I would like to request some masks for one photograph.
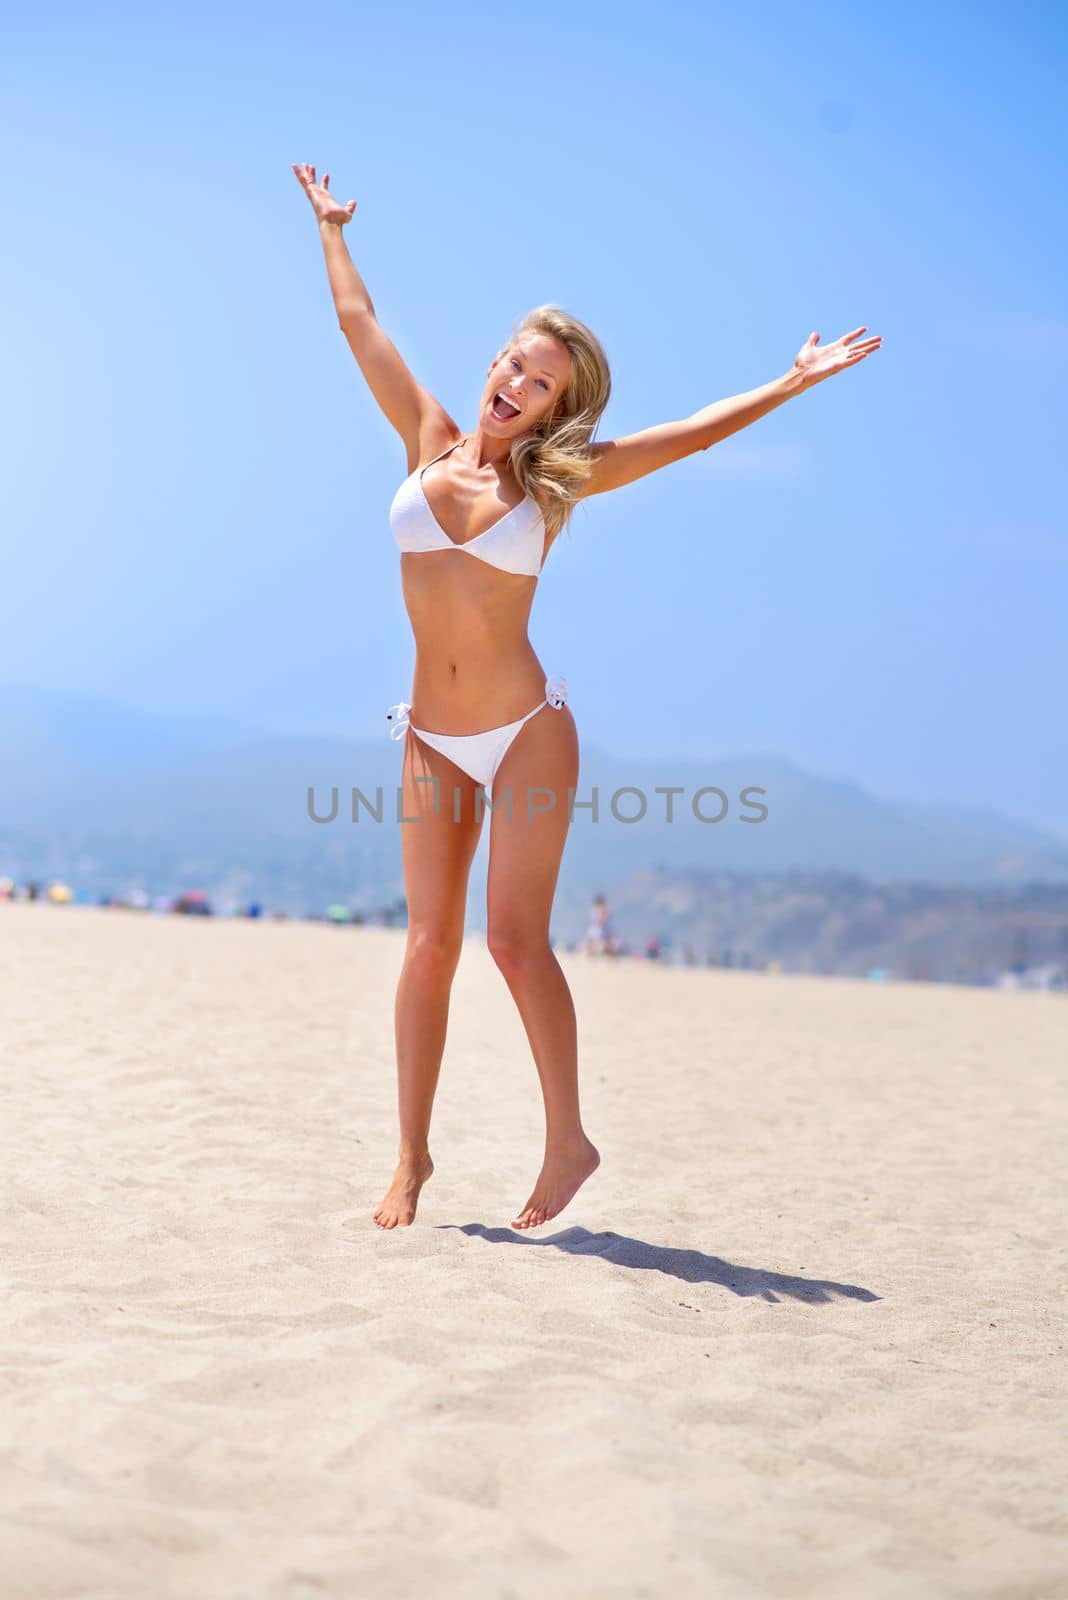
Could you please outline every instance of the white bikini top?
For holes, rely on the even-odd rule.
[[[422,488],[422,475],[429,466],[465,440],[459,439],[406,478],[398,490],[389,509],[389,523],[396,542],[402,552],[418,553],[449,549],[464,551],[498,569],[524,575],[539,576],[543,562],[545,531],[540,510],[530,494],[482,533],[462,544],[452,540],[441,527],[430,507]]]

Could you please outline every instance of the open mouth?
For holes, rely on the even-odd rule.
[[[503,421],[510,420],[521,413],[519,408],[498,392],[494,397],[491,403],[491,411],[496,418]]]

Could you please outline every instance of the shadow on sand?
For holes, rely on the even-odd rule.
[[[882,1298],[866,1288],[827,1280],[807,1279],[762,1269],[740,1266],[703,1252],[654,1245],[609,1231],[596,1233],[574,1226],[548,1238],[529,1238],[510,1228],[491,1228],[479,1223],[438,1225],[483,1238],[488,1243],[530,1248],[551,1248],[577,1255],[596,1256],[624,1268],[659,1272],[688,1283],[713,1283],[744,1297],[758,1295],[771,1303],[786,1298],[812,1303],[824,1303],[844,1299],[872,1302]]]

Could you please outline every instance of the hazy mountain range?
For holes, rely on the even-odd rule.
[[[610,900],[615,933],[638,950],[651,933],[681,954],[688,945],[697,964],[763,967],[776,961],[785,972],[865,976],[874,968],[896,977],[952,982],[991,982],[1006,971],[1052,967],[1068,983],[1068,882],[964,887],[916,882],[878,883],[840,872],[726,873],[692,870],[639,872],[613,888]]]
[[[193,887],[302,914],[339,900],[367,910],[403,895],[396,799],[402,755],[384,723],[380,742],[272,735],[224,719],[155,715],[101,699],[8,686],[0,691],[0,874],[62,878],[95,894],[141,887],[156,895]],[[563,938],[581,931],[591,893],[641,880],[641,874],[694,875],[695,885],[715,874],[843,873],[883,884],[916,882],[977,887],[1068,882],[1068,842],[986,807],[939,808],[889,803],[853,784],[827,780],[772,755],[758,754],[713,761],[617,758],[583,738],[578,800],[598,794],[599,816],[577,809],[561,869],[558,904]],[[482,927],[489,818],[472,872],[469,925]],[[701,822],[692,810],[696,791],[714,788],[726,797],[723,820]],[[350,799],[355,786],[374,804],[380,787],[383,820],[351,820]],[[725,803],[708,791],[696,801],[704,817],[716,818]],[[333,789],[338,789],[338,816],[319,824],[308,815],[309,787],[319,815],[330,815]],[[667,786],[675,786],[674,821],[667,821]]]

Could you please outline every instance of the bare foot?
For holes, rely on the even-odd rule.
[[[434,1170],[433,1163],[428,1153],[421,1157],[401,1157],[386,1195],[373,1215],[376,1225],[384,1230],[401,1225],[410,1225],[414,1219],[421,1189]]]
[[[584,1135],[582,1142],[547,1154],[531,1197],[513,1222],[512,1227],[525,1228],[536,1226],[556,1216],[568,1205],[583,1183],[600,1165],[600,1156],[595,1146]]]

